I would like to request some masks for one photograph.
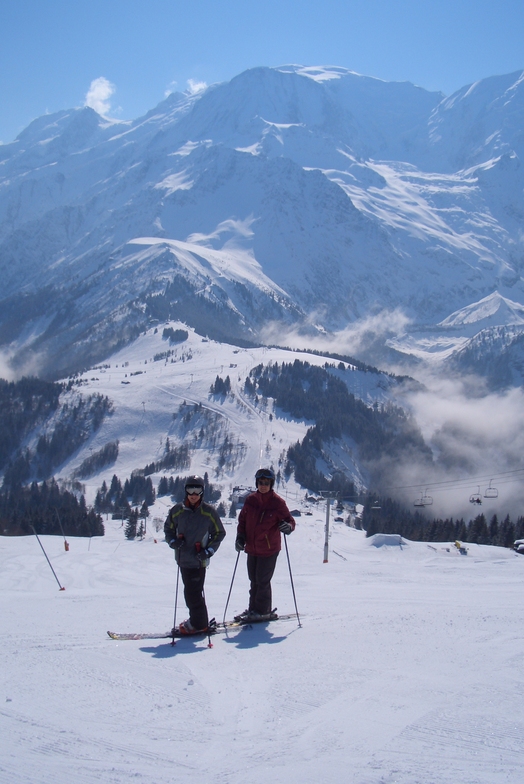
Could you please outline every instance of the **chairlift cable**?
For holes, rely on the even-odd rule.
[[[440,482],[431,482],[425,483],[426,487],[435,490],[441,489],[443,490],[447,489],[451,486],[458,489],[462,488],[469,487],[473,484],[484,483],[491,481],[497,481],[497,484],[504,484],[518,481],[519,478],[514,476],[516,474],[524,474],[524,468],[520,468],[512,471],[505,472],[498,474],[493,474],[481,476],[466,477],[454,480],[444,480]],[[390,486],[384,487],[384,490],[395,490],[420,488],[420,483],[415,484],[398,486]]]

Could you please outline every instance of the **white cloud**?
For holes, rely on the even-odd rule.
[[[177,83],[176,81],[172,81],[168,86],[164,92],[164,97],[166,98],[171,94],[176,91]]]
[[[436,373],[432,375],[417,374],[419,379],[425,383],[425,389],[413,392],[407,399],[426,441],[430,445],[437,460],[434,471],[426,472],[418,466],[399,466],[399,479],[402,484],[420,483],[420,490],[424,490],[426,483],[435,502],[430,512],[436,516],[473,517],[468,496],[479,491],[482,495],[492,478],[495,486],[499,485],[500,494],[497,502],[484,501],[484,505],[473,514],[482,512],[488,517],[495,512],[502,514],[521,514],[524,497],[522,482],[522,455],[524,451],[524,394],[522,389],[516,388],[499,393],[486,393],[483,387],[483,380],[478,378],[454,378]]]
[[[188,90],[189,94],[194,95],[207,89],[207,83],[202,81],[198,81],[191,79],[187,79]]]
[[[0,378],[9,382],[16,381],[25,376],[38,376],[45,361],[41,355],[35,356],[29,355],[23,363],[17,362],[16,369],[13,366],[13,353],[7,349],[0,349]]]
[[[386,338],[403,332],[410,321],[399,308],[392,311],[385,310],[378,314],[368,316],[352,323],[340,331],[323,335],[307,335],[300,329],[287,330],[279,323],[269,323],[263,331],[263,338],[265,342],[277,344],[299,349],[306,347],[312,349],[356,356],[362,359],[361,355],[370,349],[377,342],[384,342]],[[317,322],[322,323],[322,314],[312,313],[308,322],[314,327]]]
[[[8,381],[12,381],[16,379],[16,375],[11,367],[10,362],[11,357],[8,352],[4,350],[0,350],[0,378]]]
[[[513,517],[520,515],[524,506],[524,459],[524,389],[516,388],[497,393],[489,392],[484,379],[474,376],[454,376],[439,363],[433,368],[420,363],[409,368],[388,366],[387,371],[414,376],[421,383],[396,390],[396,402],[411,412],[433,454],[433,465],[417,459],[392,462],[385,453],[375,468],[387,477],[388,485],[383,492],[404,501],[409,509],[425,490],[434,500],[433,505],[425,510],[425,517],[448,517],[470,519],[483,512],[488,520],[496,512],[501,519],[508,513]],[[388,336],[402,332],[409,322],[399,309],[364,318],[335,333],[306,335],[298,330],[288,331],[280,324],[268,324],[263,337],[265,342],[300,349],[304,347],[357,357],[385,369],[387,360],[373,361],[373,357]],[[483,495],[491,480],[500,493],[496,502],[485,499]],[[478,490],[483,497],[482,507],[472,506],[468,498]]]
[[[99,77],[91,82],[88,92],[87,92],[84,105],[93,109],[99,114],[103,116],[107,116],[111,110],[110,98],[114,94],[116,87],[104,77]]]

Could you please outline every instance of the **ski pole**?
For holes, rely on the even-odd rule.
[[[178,592],[179,582],[180,566],[181,565],[177,564],[177,569],[176,588],[175,595],[174,614],[172,634],[172,646],[176,645],[175,638],[176,620],[177,608]]]
[[[240,551],[238,551],[232,578],[230,587],[224,611],[223,621],[223,625],[225,624],[225,620],[228,606],[232,590],[234,580],[239,559],[240,553]]]
[[[208,621],[208,627],[207,631],[208,641],[208,648],[213,648],[213,645],[211,641],[211,634],[209,622],[209,618]],[[207,607],[205,595],[205,590],[203,586],[202,591],[202,596],[207,610]],[[205,567],[200,567],[203,568]]]
[[[65,589],[60,583],[56,574],[39,537],[34,527],[35,526],[31,526],[37,539],[44,554],[50,567],[57,582],[59,586],[59,591],[64,591]]]
[[[287,542],[287,538],[284,534],[284,539],[287,558],[289,570],[291,584],[294,601],[297,618],[298,624],[301,628],[301,623],[299,615],[298,610],[295,592],[292,574],[290,562],[288,546]]]

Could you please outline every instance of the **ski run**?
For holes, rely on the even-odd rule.
[[[521,676],[524,659],[524,635],[517,611],[521,605],[524,557],[503,548],[469,545],[466,557],[450,544],[416,543],[378,535],[367,540],[364,533],[333,522],[327,563],[323,563],[324,511],[297,518],[297,529],[289,538],[289,551],[302,627],[293,619],[242,627],[214,636],[211,651],[204,636],[170,642],[170,638],[118,642],[108,638],[105,630],[170,629],[173,619],[176,570],[171,550],[149,534],[141,541],[126,542],[119,521],[107,520],[104,538],[72,539],[67,552],[60,537],[40,537],[65,591],[60,591],[35,537],[0,537],[0,569],[2,707],[0,711],[0,782],[8,784],[191,784],[199,779],[228,784],[319,784],[514,784],[522,778],[524,723]],[[235,563],[234,524],[226,522],[227,536],[207,572],[206,597],[210,614],[222,619]],[[294,607],[286,556],[281,552],[273,582],[273,601],[283,613],[293,616]],[[248,602],[245,557],[242,553],[230,598],[228,618],[242,611]],[[183,620],[185,608],[180,596],[177,617]]]

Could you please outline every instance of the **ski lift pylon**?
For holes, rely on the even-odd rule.
[[[489,486],[486,489],[484,493],[484,498],[497,498],[498,496],[498,492],[497,488],[493,487],[492,486],[492,481],[494,480],[490,480]]]

